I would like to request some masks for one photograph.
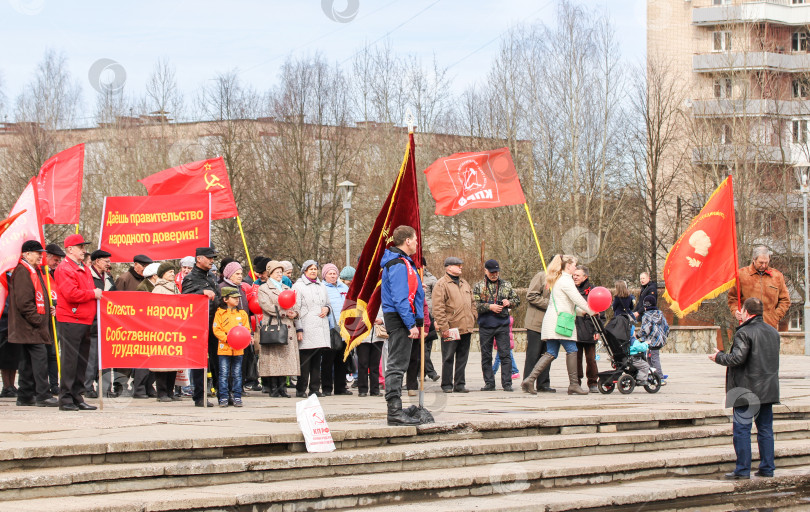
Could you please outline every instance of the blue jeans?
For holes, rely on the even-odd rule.
[[[227,401],[229,397],[229,391],[233,394],[234,400],[239,399],[241,400],[243,387],[242,382],[242,355],[236,356],[219,355],[219,374],[218,397],[219,401]],[[232,376],[232,385],[229,390],[229,380]]]
[[[512,374],[516,374],[520,372],[519,371],[515,363],[515,360],[513,350],[510,350],[510,354],[512,363]],[[497,373],[500,366],[500,357],[496,354],[494,359],[493,368],[493,374]]]
[[[546,341],[546,351],[550,354],[555,358],[557,358],[559,350],[561,343],[567,353],[576,353],[578,350],[577,346],[576,341],[570,340],[550,339]]]
[[[772,404],[760,404],[758,412],[754,409],[749,411],[749,407],[734,407],[733,434],[733,443],[737,459],[735,474],[740,475],[749,475],[750,471],[752,455],[751,446],[751,424],[755,422],[757,426],[757,439],[760,457],[759,471],[765,474],[772,475],[774,471],[774,454],[773,417]],[[751,418],[752,414],[756,414],[755,418]]]

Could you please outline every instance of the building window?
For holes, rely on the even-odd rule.
[[[806,0],[792,0],[792,4],[794,5],[805,4],[806,2]]]
[[[714,80],[714,94],[715,98],[732,98],[732,79],[728,78],[719,78]]]
[[[718,139],[719,144],[730,144],[732,137],[732,130],[730,125],[726,124],[723,124],[719,126]]]
[[[792,90],[793,98],[802,99],[807,99],[810,95],[810,81],[806,79],[794,79],[792,82]]]
[[[806,30],[802,30],[793,33],[792,38],[792,52],[808,52],[808,42],[810,39],[810,34]]]
[[[731,31],[719,31],[717,32],[713,32],[713,51],[730,51],[732,47],[731,40]]]
[[[713,0],[713,5],[726,5],[731,3],[731,0]],[[794,3],[796,3],[796,0],[794,0]]]
[[[793,143],[807,143],[808,120],[793,120],[792,123]]]
[[[802,331],[802,310],[797,309],[791,312],[790,317],[788,329],[790,331]]]

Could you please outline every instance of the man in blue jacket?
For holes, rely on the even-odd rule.
[[[411,257],[417,250],[418,242],[415,229],[404,225],[396,228],[393,232],[393,247],[386,250],[382,257],[381,296],[385,327],[389,334],[388,356],[385,379],[385,396],[388,406],[387,421],[389,425],[419,425],[419,419],[410,416],[402,411],[401,392],[403,376],[409,364],[413,340],[420,337],[420,329],[424,323],[424,293],[420,277]]]

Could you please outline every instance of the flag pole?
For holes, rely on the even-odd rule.
[[[424,403],[424,387],[425,365],[425,332],[424,327],[420,327],[420,349],[421,353],[420,368],[420,374],[419,397],[419,407],[423,409]]]
[[[736,213],[735,211],[734,221],[732,225],[732,230],[733,244],[735,263],[734,267],[735,269],[735,280],[738,303],[738,311],[742,309],[741,296],[741,290],[739,278],[739,260],[737,240]],[[734,208],[733,199],[734,199],[733,180],[731,173],[728,178],[730,187],[732,192],[732,208]],[[742,321],[738,320],[741,325]]]
[[[50,280],[50,270],[48,265],[46,263],[45,267],[46,271],[46,281],[48,293],[48,298],[51,311],[51,320],[53,329],[54,337],[54,346],[56,354],[58,374],[61,380],[61,361],[60,357],[58,339],[55,320],[55,316],[53,312],[54,305],[53,304]]]
[[[243,229],[240,216],[238,215],[236,216],[237,222],[243,243],[249,267],[253,282],[257,277],[253,269],[252,261],[249,254],[248,247],[246,243],[246,240]]]
[[[529,222],[538,251],[540,256],[544,271],[546,271],[546,263],[544,259],[543,253],[539,243],[539,241],[527,202],[524,202],[524,206]]]
[[[79,223],[76,223],[75,228],[75,234],[79,234]]]

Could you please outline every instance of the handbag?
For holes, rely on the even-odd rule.
[[[340,333],[337,321],[335,319],[334,315],[330,310],[330,314],[336,326],[336,327],[330,329],[330,349],[337,351],[345,351],[345,343]]]
[[[276,305],[276,317],[279,322],[275,325],[272,324],[272,317],[268,318],[268,323],[261,327],[259,333],[260,333],[259,344],[262,345],[286,345],[288,342],[288,327],[282,323],[279,309]]]
[[[554,308],[557,313],[557,320],[555,328],[555,333],[567,337],[571,337],[574,331],[576,318],[573,314],[565,312],[560,313],[557,308],[552,289],[551,294],[552,301]]]

